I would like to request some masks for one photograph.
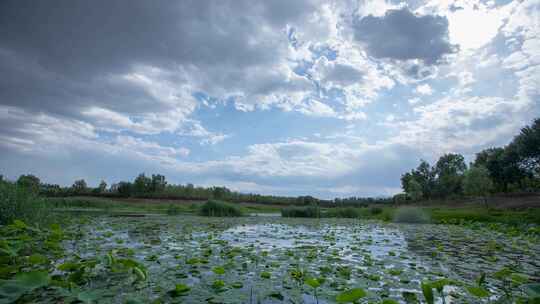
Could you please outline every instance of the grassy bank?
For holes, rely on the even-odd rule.
[[[408,222],[426,222],[446,224],[458,224],[464,222],[474,222],[503,223],[512,225],[531,224],[535,224],[540,225],[540,208],[530,208],[523,210],[497,209],[487,209],[479,207],[462,207],[458,208],[446,207],[386,206],[355,207],[337,208],[323,208],[309,207],[288,207],[282,209],[282,216],[287,217],[312,217],[310,218],[322,217],[372,219],[376,219],[385,221]]]

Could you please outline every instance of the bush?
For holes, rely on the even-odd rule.
[[[394,213],[393,221],[400,223],[430,223],[430,218],[428,214],[420,208],[412,207],[404,207],[402,208],[398,208]]]
[[[182,208],[181,208],[177,205],[173,204],[169,204],[167,209],[166,211],[167,215],[177,215],[181,213],[182,213]]]
[[[371,215],[378,215],[382,213],[383,211],[384,210],[380,207],[371,207],[370,210]]]
[[[292,207],[288,207],[281,209],[281,213],[282,217],[297,217],[314,218],[318,218],[322,215],[319,208],[315,206],[298,207],[290,206]]]
[[[358,218],[362,217],[362,213],[360,208],[349,207],[345,207],[343,208],[332,208],[327,211],[323,213],[323,217],[348,218]]]
[[[47,217],[48,210],[42,200],[32,190],[27,187],[20,186],[16,184],[2,181],[0,184],[0,225],[10,224],[14,219],[19,219],[29,223],[39,221],[44,221]]]
[[[214,200],[209,200],[200,207],[199,214],[203,216],[229,217],[243,216],[242,210],[238,207],[234,205],[222,201]]]

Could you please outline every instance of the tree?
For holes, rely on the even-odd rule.
[[[474,166],[464,173],[463,186],[465,194],[473,196],[479,196],[483,197],[484,203],[487,209],[488,208],[487,195],[492,191],[493,187],[493,183],[490,177],[488,169],[484,167],[480,166]]]
[[[413,179],[409,181],[409,186],[408,184],[409,191],[408,195],[410,196],[412,200],[416,201],[420,200],[423,196],[422,188],[421,185],[415,180]]]
[[[421,160],[420,165],[415,169],[408,173],[403,174],[401,178],[402,188],[410,197],[412,192],[418,192],[417,189],[411,189],[410,186],[415,184],[410,183],[413,179],[420,186],[422,195],[421,197],[428,199],[432,197],[434,185],[435,185],[435,172],[428,162]]]
[[[528,176],[527,172],[519,166],[519,156],[514,146],[502,148],[492,148],[486,149],[476,154],[476,158],[472,166],[483,166],[488,170],[496,191],[506,192],[510,189],[510,185],[519,183]]]
[[[132,195],[133,188],[133,184],[129,182],[126,182],[122,181],[115,185],[115,186],[119,195],[123,197],[128,197]]]
[[[467,168],[463,155],[449,153],[440,157],[435,166],[434,169],[436,176],[436,181],[435,192],[441,197],[446,197],[450,195],[458,195],[462,193],[462,178],[464,173]]]
[[[152,174],[151,183],[151,189],[150,189],[152,193],[162,192],[165,188],[167,184],[166,179],[165,181],[165,176],[159,174],[153,175],[155,174]]]
[[[420,184],[416,179],[414,174],[412,173],[406,173],[402,175],[401,179],[402,187],[407,196],[416,201],[422,199],[424,195],[422,190],[422,186]]]
[[[40,179],[32,174],[27,174],[29,175],[22,175],[18,178],[17,183],[18,186],[28,189],[29,191],[34,193],[38,193],[40,189]]]
[[[142,173],[138,175],[134,181],[133,186],[133,191],[135,195],[143,195],[150,192],[152,183],[152,180],[148,177],[146,177],[144,173]]]
[[[72,186],[72,189],[74,193],[79,194],[86,193],[87,191],[87,185],[84,179],[80,179],[75,181]]]
[[[105,193],[107,188],[107,183],[103,180],[102,180],[99,185],[98,188],[99,193]]]
[[[520,167],[536,177],[540,177],[540,118],[536,118],[532,125],[522,128],[520,134],[515,137],[509,147],[515,150],[518,155]]]

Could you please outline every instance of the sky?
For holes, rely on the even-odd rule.
[[[519,130],[540,115],[540,0],[508,1],[415,0],[406,2],[394,1],[243,0],[225,1],[51,1],[3,0],[0,4],[0,174],[12,179],[31,172],[49,183],[68,185],[81,177],[94,187],[101,179],[109,183],[132,179],[140,173],[163,173],[170,183],[226,186],[237,191],[281,195],[312,195],[322,198],[353,196],[387,196],[400,192],[400,176],[424,159],[432,163],[445,153],[462,153],[469,162],[480,149],[507,144]]]

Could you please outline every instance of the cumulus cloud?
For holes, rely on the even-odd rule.
[[[427,84],[423,84],[416,87],[415,92],[422,95],[429,95],[433,94],[433,91],[431,87]]]
[[[429,65],[434,64],[440,61],[447,55],[454,53],[456,50],[456,46],[451,44],[448,39],[448,22],[445,17],[433,15],[428,15],[420,16],[413,13],[407,8],[393,9],[386,11],[384,16],[376,17],[378,16],[369,15],[356,20],[354,24],[354,35],[355,39],[364,44],[371,56],[378,58],[383,58],[399,60],[405,60],[418,59]]]

